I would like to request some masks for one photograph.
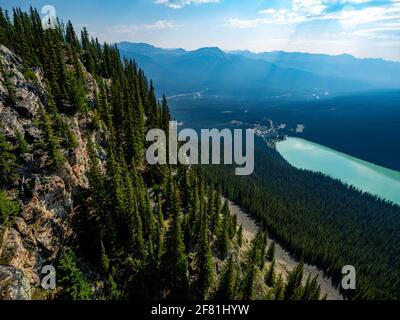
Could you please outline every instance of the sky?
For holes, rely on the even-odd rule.
[[[315,53],[338,54],[348,53],[358,57],[369,57],[400,61],[400,0],[210,0],[49,0],[43,1],[37,0],[0,0],[0,6],[4,9],[10,9],[15,5],[27,10],[30,3],[40,11],[45,4],[54,6],[57,16],[64,20],[70,19],[78,29],[85,25],[91,34],[100,40],[113,43],[123,41],[144,42],[165,48],[182,48],[191,50],[203,47],[217,46],[224,50],[250,50],[256,52],[279,50]]]

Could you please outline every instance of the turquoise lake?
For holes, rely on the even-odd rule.
[[[277,143],[277,151],[293,166],[300,169],[310,170],[316,172],[320,172],[332,177],[338,179],[347,184],[352,185],[358,189],[380,197],[400,205],[400,172],[388,169],[356,158],[315,143],[299,138],[289,137],[285,140]]]

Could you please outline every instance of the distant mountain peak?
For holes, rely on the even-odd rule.
[[[230,94],[244,96],[250,92],[252,96],[263,95],[267,92],[274,94],[289,91],[293,94],[302,97],[318,88],[324,91],[328,91],[332,94],[338,94],[375,89],[400,89],[400,80],[398,76],[400,69],[400,63],[390,62],[377,59],[362,59],[354,57],[348,54],[334,55],[278,51],[254,53],[248,50],[223,51],[217,46],[204,47],[191,51],[186,51],[182,49],[162,49],[146,44],[137,44],[121,43],[123,54],[136,60],[161,87],[163,91],[172,94],[183,92],[195,92],[210,88],[219,93]]]
[[[200,53],[212,53],[225,54],[224,50],[223,52],[219,47],[204,47],[193,51],[195,54],[195,52]]]
[[[152,57],[162,55],[168,55],[173,54],[177,55],[182,54],[186,52],[185,50],[180,48],[174,49],[173,48],[169,49],[160,48],[150,44],[146,43],[136,43],[124,41],[124,42],[117,43],[118,48],[123,51],[129,53],[135,53],[150,57]]]

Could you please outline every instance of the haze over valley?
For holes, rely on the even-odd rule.
[[[161,49],[148,44],[123,42],[118,44],[122,55],[133,59],[149,73],[151,79],[159,85],[158,95],[166,94],[178,120],[184,121],[186,125],[209,127],[215,125],[229,124],[233,121],[245,123],[249,125],[266,124],[271,119],[294,129],[299,124],[305,128],[301,132],[289,131],[286,134],[302,137],[367,161],[396,170],[400,170],[400,150],[397,145],[400,134],[400,63],[378,59],[358,59],[348,55],[331,56],[318,54],[290,53],[279,51],[255,54],[249,51],[226,52],[214,47],[188,51],[181,49]]]

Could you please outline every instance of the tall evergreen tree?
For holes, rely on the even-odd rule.
[[[273,259],[272,262],[269,267],[267,271],[265,276],[265,280],[266,284],[270,287],[274,287],[275,285],[276,280],[275,277],[275,259]]]
[[[275,254],[275,241],[273,241],[270,246],[267,252],[266,256],[269,261],[273,261]]]
[[[201,232],[198,243],[197,247],[196,262],[199,277],[197,281],[199,296],[203,299],[208,296],[209,290],[213,288],[215,280],[215,270],[209,242],[209,235],[207,214],[203,212],[203,217],[201,227]]]
[[[301,290],[301,286],[303,275],[303,273],[304,263],[302,259],[300,262],[294,270],[290,273],[287,284],[285,288],[284,299],[287,300],[295,300],[300,298]]]
[[[59,141],[54,134],[51,121],[43,106],[40,106],[40,126],[46,150],[52,163],[56,167],[61,166],[66,160],[64,156],[62,155],[60,146]]]
[[[180,212],[178,195],[176,190],[172,190],[173,196],[172,202],[176,205],[174,212],[170,209],[171,224],[166,234],[164,244],[164,251],[161,264],[164,283],[166,288],[169,293],[168,297],[174,299],[187,297],[188,289],[189,286],[187,274],[187,257],[185,253],[185,247],[182,234]]]
[[[230,218],[229,214],[229,210],[227,201],[226,200],[224,206],[222,210],[223,217],[223,221],[218,232],[217,242],[217,246],[221,257],[224,258],[227,256],[230,249],[229,227]]]
[[[235,263],[232,254],[225,263],[225,265],[220,277],[218,288],[216,295],[216,298],[220,300],[233,300],[236,298],[235,285],[236,276],[235,267]]]

